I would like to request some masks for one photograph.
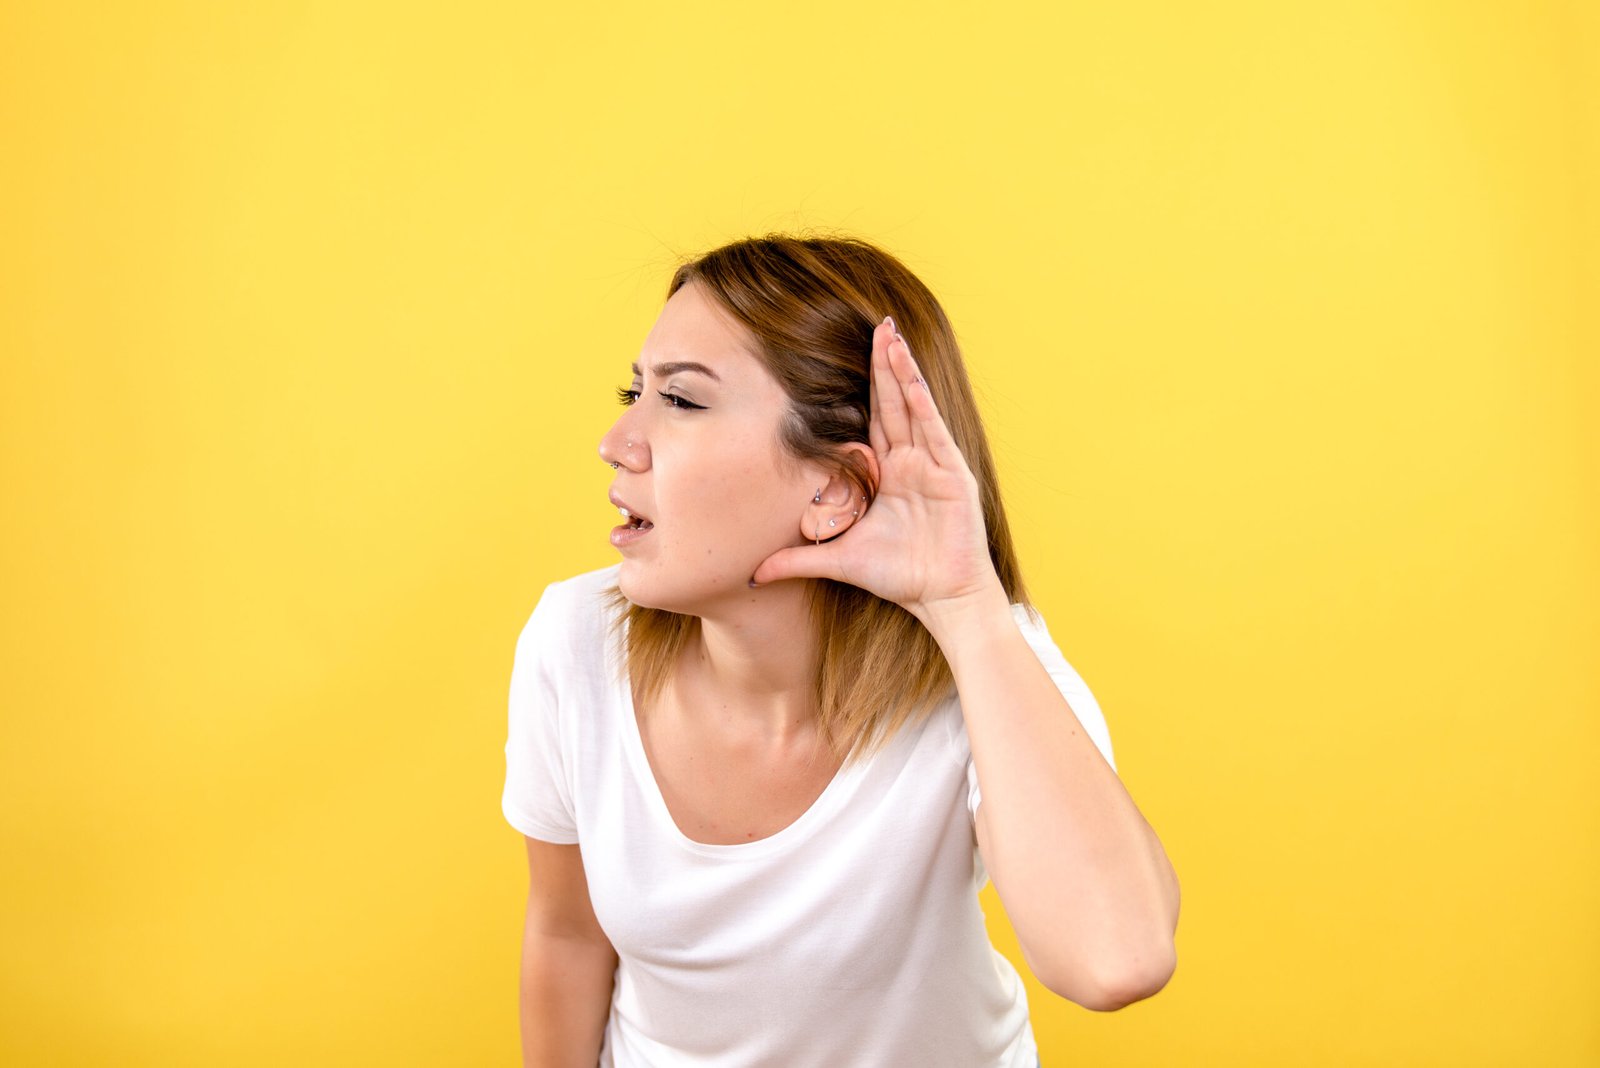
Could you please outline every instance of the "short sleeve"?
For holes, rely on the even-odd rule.
[[[569,770],[569,754],[564,753],[560,677],[555,669],[561,659],[561,631],[560,606],[564,599],[557,584],[546,589],[518,638],[510,680],[506,772],[501,810],[510,824],[527,836],[556,844],[572,844],[578,841]]]
[[[1112,769],[1116,770],[1108,727],[1097,701],[1081,677],[1065,658],[1051,637],[1042,619],[1035,619],[1022,604],[1012,604],[1013,616],[1028,643],[1070,706],[1082,727]],[[969,812],[975,821],[981,799],[975,767],[968,747],[965,757]]]

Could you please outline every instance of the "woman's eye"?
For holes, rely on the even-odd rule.
[[[620,403],[625,406],[630,406],[636,402],[640,395],[640,390],[631,388],[619,387],[616,392],[617,398]]]
[[[704,406],[693,403],[680,396],[660,391],[659,395],[667,402],[669,406],[687,410],[704,410]]]

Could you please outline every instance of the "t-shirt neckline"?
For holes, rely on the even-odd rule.
[[[788,849],[812,835],[854,792],[867,761],[844,761],[822,792],[800,816],[774,834],[749,842],[724,844],[700,842],[689,837],[678,827],[669,810],[645,751],[632,692],[631,680],[625,670],[613,675],[621,681],[614,689],[614,706],[620,718],[624,745],[635,781],[661,830],[682,849],[702,856],[726,859],[757,859]]]

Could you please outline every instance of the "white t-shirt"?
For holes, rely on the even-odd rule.
[[[924,1068],[1032,1068],[1037,1059],[1024,988],[1013,966],[990,945],[976,895],[986,879],[976,846],[973,819],[980,797],[959,704],[952,696],[923,721],[903,728],[871,759],[845,766],[806,812],[776,835],[744,844],[703,844],[685,837],[671,818],[647,761],[619,651],[610,638],[604,591],[615,585],[616,565],[549,585],[519,637],[511,679],[503,814],[522,834],[552,843],[579,844],[595,915],[620,957],[600,1065],[618,1068],[917,1066]],[[1108,763],[1113,757],[1105,721],[1091,693],[1039,623],[1014,604],[1013,617]]]

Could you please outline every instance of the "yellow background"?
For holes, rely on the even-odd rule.
[[[1124,780],[1166,844],[1184,885],[1178,972],[1164,993],[1116,1014],[1097,1016],[1031,988],[1046,1065],[1600,1064],[1600,511],[1596,6],[1511,3],[879,5],[5,4],[0,10],[0,630],[5,744],[0,749],[0,1062],[10,1065],[514,1064],[522,841],[499,815],[506,690],[514,639],[545,582],[614,561],[598,441],[678,255],[769,228],[840,227],[899,253],[946,303],[979,385],[1036,602],[1106,712]]]

